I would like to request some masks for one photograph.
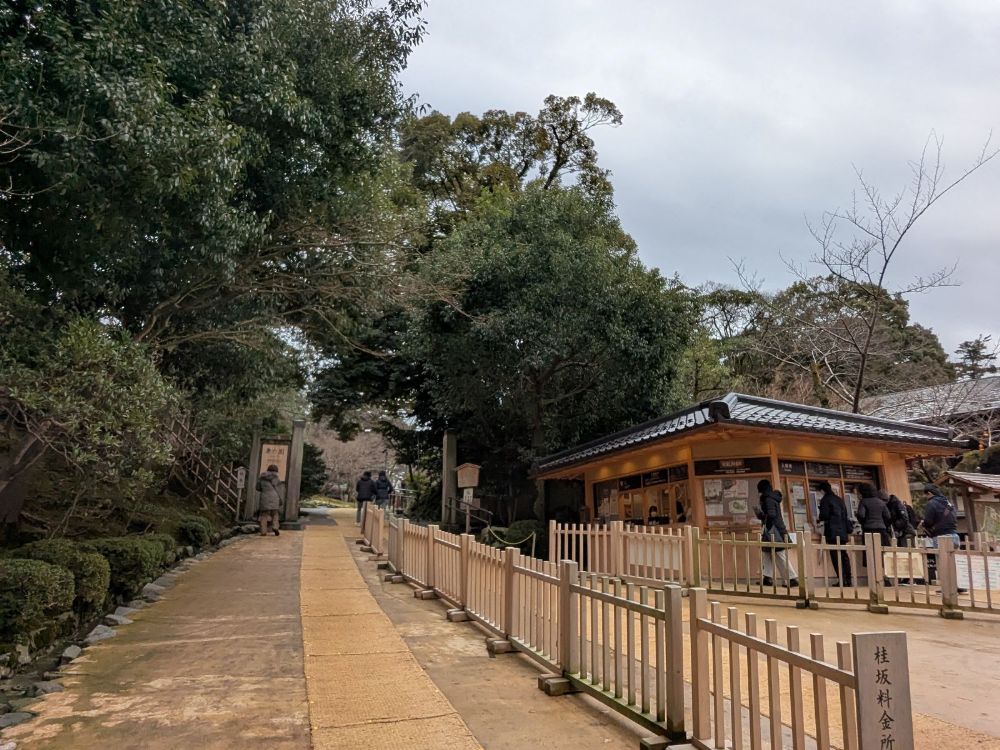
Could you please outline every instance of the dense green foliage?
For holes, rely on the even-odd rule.
[[[63,539],[49,539],[28,544],[14,551],[13,555],[20,558],[39,560],[67,569],[72,573],[75,585],[74,608],[81,613],[98,611],[107,597],[110,583],[110,567],[108,562],[100,553],[90,552],[73,542]]]
[[[26,559],[0,559],[0,641],[26,642],[32,631],[44,624],[47,618],[66,612],[71,608],[74,598],[74,583],[72,573],[62,567],[38,560]]]
[[[328,472],[323,456],[323,450],[311,443],[305,442],[303,446],[303,455],[300,494],[304,497],[320,493],[326,485],[328,477]]]
[[[201,516],[189,515],[181,518],[177,525],[178,538],[185,544],[198,548],[208,546],[211,542],[211,537],[214,531],[209,521]]]
[[[83,546],[100,554],[107,559],[111,571],[110,590],[112,595],[121,599],[128,599],[137,595],[144,585],[156,577],[163,563],[163,547],[159,542],[137,537],[112,537],[108,538],[88,540]]]

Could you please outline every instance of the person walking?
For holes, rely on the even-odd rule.
[[[356,522],[360,524],[364,508],[364,504],[372,500],[376,497],[376,483],[372,480],[370,471],[364,471],[362,476],[356,484],[356,495],[357,505]]]
[[[957,532],[957,523],[955,509],[939,488],[934,483],[927,483],[923,488],[929,499],[925,506],[923,519],[918,526],[918,530],[923,530],[930,538],[930,547],[939,548],[941,539],[950,538],[953,543],[953,548],[958,549],[962,543]],[[935,582],[937,578],[937,555],[928,555],[928,577],[930,582]],[[965,593],[965,589],[959,588],[959,593]]]
[[[760,494],[760,503],[755,513],[762,524],[762,542],[787,542],[789,539],[782,515],[781,505],[782,497],[779,491],[774,490],[769,480],[763,479],[757,483],[757,489]],[[790,587],[798,587],[797,573],[788,558],[785,549],[776,549],[772,547],[764,547],[762,551],[762,566],[763,570],[762,587],[774,586],[775,567],[779,569]]]
[[[831,545],[849,544],[852,525],[845,500],[833,492],[831,484],[824,480],[817,487],[824,493],[819,504],[819,520],[823,525],[824,542]],[[837,579],[832,585],[849,587],[853,585],[852,566],[848,551],[832,549],[829,552]]]
[[[280,480],[277,465],[271,464],[257,481],[256,488],[259,493],[258,521],[261,536],[267,536],[269,523],[275,536],[279,535],[279,513],[282,503],[284,491],[284,483]]]
[[[375,483],[376,498],[375,499],[376,505],[380,508],[384,507],[393,491],[393,486],[387,476],[385,470],[379,472],[378,478]]]
[[[889,531],[892,520],[888,507],[873,485],[866,483],[861,485],[860,490],[861,497],[855,514],[864,534],[875,534],[879,536],[883,547],[891,547],[891,536]],[[892,582],[886,576],[883,583],[887,586],[893,586]],[[867,554],[863,554],[864,565],[868,566]],[[873,565],[877,562],[871,561]]]

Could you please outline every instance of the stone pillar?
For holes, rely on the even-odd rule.
[[[289,463],[286,484],[286,495],[282,520],[293,523],[298,520],[301,483],[304,439],[305,420],[300,419],[293,422],[292,438],[289,456]]]
[[[260,459],[261,455],[261,425],[259,421],[254,428],[246,480],[245,495],[246,499],[242,518],[246,520],[254,520],[258,509],[258,494],[256,489],[257,481],[261,472]]]
[[[457,439],[454,433],[447,431],[444,434],[442,450],[442,507],[441,520],[442,524],[454,524],[456,520],[453,512],[449,512],[448,501],[457,498],[457,478],[456,474],[457,460]]]

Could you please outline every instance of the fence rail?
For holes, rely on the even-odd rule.
[[[583,570],[577,560],[543,561],[522,555],[516,547],[500,549],[476,542],[470,535],[445,533],[435,526],[419,526],[380,509],[362,523],[368,541],[382,530],[389,567],[403,578],[447,600],[513,648],[649,730],[676,740],[686,739],[700,749],[833,748],[856,750],[891,747],[895,750],[913,750],[905,635],[900,633],[855,634],[850,642],[837,642],[834,661],[828,661],[823,635],[809,633],[808,644],[795,626],[782,627],[772,618],[759,623],[756,615],[709,600],[712,593],[702,586],[689,586],[686,645],[681,586],[676,583],[646,585],[629,579],[671,575],[687,583],[700,578],[728,583],[734,563],[724,555],[740,550],[744,564],[750,539],[717,540],[725,554],[703,557],[710,569],[701,570],[701,557],[691,555],[690,540],[700,543],[693,531],[652,532],[609,528],[600,534],[574,527],[559,551],[620,569],[619,575]],[[879,683],[869,656],[892,664],[892,699],[897,709],[887,730],[875,686]],[[779,546],[782,551],[803,556],[802,543]],[[686,700],[686,681],[690,683],[690,706]],[[969,556],[997,553],[968,551]]]
[[[963,611],[1000,613],[1000,543],[986,534],[975,534],[956,548],[947,537],[936,548],[932,539],[918,538],[913,546],[884,545],[878,534],[867,534],[843,543],[815,542],[810,535],[799,534],[793,541],[778,542],[761,539],[760,535],[704,532],[694,527],[633,527],[616,520],[605,525],[549,523],[550,562],[568,558],[587,571],[648,585],[676,584],[687,587],[704,587],[712,594],[790,600],[802,606],[825,602],[863,605],[877,612],[887,612],[889,607],[934,609],[947,617],[961,617]]]

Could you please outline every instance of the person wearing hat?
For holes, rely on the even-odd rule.
[[[261,536],[267,536],[269,523],[275,535],[279,535],[279,511],[282,504],[284,484],[280,479],[277,465],[271,464],[259,478],[256,486],[259,493],[258,520]]]
[[[386,471],[380,470],[375,484],[376,500],[376,505],[380,508],[384,507],[388,501],[393,491],[393,486],[391,482],[387,477]]]
[[[774,489],[768,479],[761,479],[756,486],[760,496],[760,504],[755,513],[762,524],[762,542],[787,542],[789,538],[782,514],[781,507],[782,496],[780,492]],[[772,547],[765,547],[762,551],[762,565],[763,571],[762,586],[769,587],[774,586],[774,575],[776,566],[788,582],[789,587],[798,587],[797,573],[788,558],[785,549],[776,549]]]

